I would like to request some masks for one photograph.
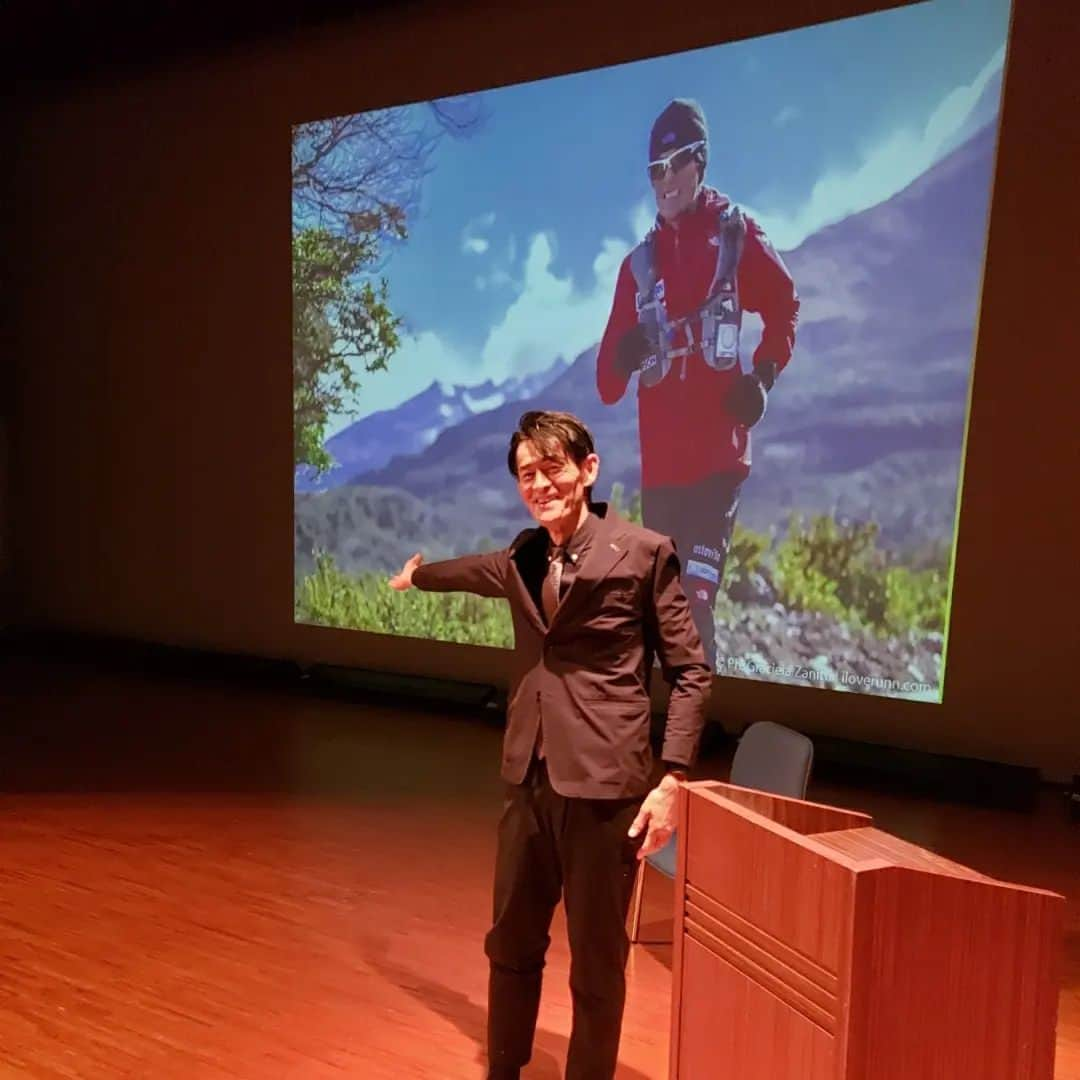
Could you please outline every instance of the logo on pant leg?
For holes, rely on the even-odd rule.
[[[694,559],[687,560],[686,569],[687,575],[692,575],[715,584],[719,584],[720,576],[718,569],[712,566]],[[695,547],[695,554],[699,550]]]
[[[726,554],[726,547],[721,549],[701,544],[697,544],[693,546],[692,553],[697,556],[718,563],[724,562]]]

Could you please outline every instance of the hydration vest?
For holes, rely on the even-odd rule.
[[[640,370],[639,383],[645,387],[654,386],[667,376],[675,359],[683,358],[682,377],[685,378],[686,357],[699,349],[708,367],[718,371],[728,370],[738,365],[742,309],[739,301],[736,273],[747,228],[739,207],[732,204],[717,213],[716,233],[709,240],[716,245],[716,264],[705,302],[687,316],[672,320],[667,315],[664,281],[658,277],[655,254],[657,226],[653,227],[645,237],[630,253],[630,267],[636,283],[636,304],[638,321],[655,352],[645,360]],[[673,342],[680,331],[685,333],[685,345],[677,346]],[[700,324],[700,340],[695,340],[695,327]]]

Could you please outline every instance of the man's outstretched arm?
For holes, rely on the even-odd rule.
[[[389,586],[398,591],[404,591],[413,586],[425,591],[447,592],[454,591],[468,592],[487,597],[504,597],[508,554],[504,550],[485,554],[470,555],[424,565],[422,554],[417,553],[405,562],[400,572],[389,579]]]

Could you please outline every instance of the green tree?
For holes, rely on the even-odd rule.
[[[293,130],[292,167],[294,318],[293,327],[294,465],[307,464],[322,472],[334,463],[324,447],[327,423],[332,415],[353,413],[361,374],[385,370],[398,345],[402,319],[391,310],[388,282],[377,275],[393,245],[407,239],[407,221],[417,204],[423,178],[431,171],[431,155],[443,135],[464,136],[482,121],[479,99],[467,96],[418,107],[390,108],[296,125]]]
[[[292,197],[294,230],[318,225],[340,235],[350,226],[393,234],[396,226],[416,210],[423,178],[431,172],[432,153],[444,136],[463,137],[478,129],[484,118],[481,98],[473,94],[417,106],[385,108],[294,125],[292,136]]]
[[[609,501],[612,508],[619,516],[632,523],[642,525],[642,499],[640,490],[636,490],[631,497],[628,504],[624,502],[625,496],[625,488],[621,482],[615,481],[612,486]]]
[[[359,385],[358,372],[384,370],[399,343],[400,320],[389,307],[387,282],[358,279],[378,257],[378,237],[372,232],[352,232],[337,236],[321,226],[299,230],[293,237],[293,355],[294,465],[309,464],[321,472],[329,468],[333,461],[324,446],[326,425],[331,414],[345,412]]]

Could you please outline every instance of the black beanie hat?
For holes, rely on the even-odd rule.
[[[703,168],[707,159],[708,128],[704,114],[699,104],[692,99],[676,98],[668,104],[653,124],[649,145],[649,161],[659,160],[677,149],[698,141],[702,141],[706,144],[699,151]]]

